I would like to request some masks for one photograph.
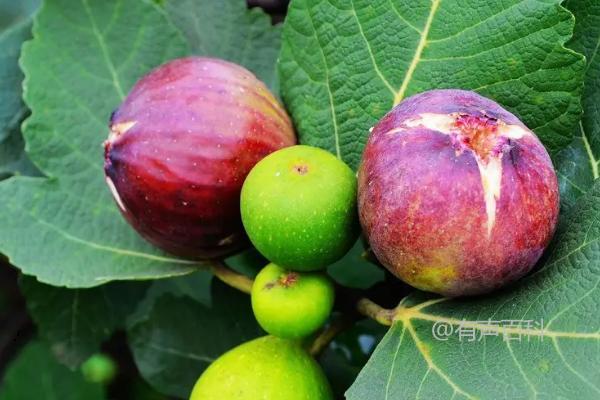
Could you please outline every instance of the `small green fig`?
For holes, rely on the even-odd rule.
[[[210,365],[196,382],[189,400],[334,400],[330,386],[321,368],[311,356],[295,341],[291,341],[270,336],[266,336],[243,344],[227,352]]]
[[[284,269],[272,263],[262,269],[254,281],[251,297],[254,314],[261,327],[270,334],[281,338],[296,339],[306,337],[314,332],[325,323],[331,312],[334,301],[334,288],[332,283],[326,275],[316,272],[297,272]]]
[[[243,224],[250,239],[256,248],[270,261],[289,269],[301,271],[308,271],[322,269],[341,258],[352,246],[356,240],[359,230],[356,201],[357,185],[355,174],[348,166],[327,151],[310,146],[298,145],[276,151],[263,159],[252,169],[244,183],[241,195],[241,211]]]
[[[101,353],[96,353],[88,358],[81,366],[81,370],[84,377],[87,381],[93,383],[108,384],[113,380],[117,373],[118,368],[114,360],[108,355]]]

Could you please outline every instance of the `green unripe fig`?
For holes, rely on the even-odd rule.
[[[310,271],[324,268],[341,258],[353,245],[359,233],[356,200],[357,184],[354,172],[345,164],[327,151],[318,148],[302,145],[298,145],[276,151],[258,162],[249,174],[242,188],[241,197],[241,211],[244,227],[254,246],[269,260],[283,267],[300,271]]]
[[[296,339],[305,337],[314,332],[325,323],[331,312],[334,301],[334,286],[326,275],[316,272],[297,272],[284,269],[272,263],[262,269],[255,279],[252,289],[251,297],[254,314],[261,327],[269,334],[283,338]]]
[[[113,380],[117,373],[117,366],[114,360],[108,355],[100,353],[96,353],[86,360],[81,366],[81,370],[84,377],[87,381],[93,383],[108,384]]]
[[[190,396],[191,400],[333,400],[333,396],[328,382],[321,368],[311,356],[302,348],[298,342],[278,338],[271,336],[266,336],[243,344],[231,350],[220,357],[207,368],[197,381]]]

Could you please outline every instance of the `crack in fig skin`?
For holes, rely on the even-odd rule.
[[[172,61],[157,68],[138,81],[123,103],[113,114],[110,122],[111,134],[105,144],[105,175],[114,188],[115,198],[124,217],[144,238],[166,251],[187,258],[202,259],[222,256],[244,247],[247,241],[241,221],[239,206],[239,196],[244,179],[254,165],[271,152],[297,143],[291,122],[285,111],[263,83],[244,68],[221,60],[197,57],[189,57]]]
[[[494,102],[475,93],[461,90],[433,90],[408,98],[387,114],[374,128],[368,141],[359,170],[359,215],[363,229],[377,258],[395,275],[417,288],[449,296],[475,295],[489,292],[517,279],[531,270],[550,241],[555,229],[558,216],[559,196],[556,176],[550,159],[539,139],[514,116]],[[481,167],[492,163],[496,169],[497,191],[491,186],[486,189]],[[490,229],[488,200],[486,193],[494,194],[492,225]],[[477,144],[463,142],[464,135],[477,138]]]
[[[105,143],[105,147],[111,142],[113,142],[126,132],[138,122],[136,121],[129,121],[113,124],[111,124],[110,129],[109,137]]]
[[[467,151],[471,151],[478,165],[483,189],[487,216],[487,232],[490,236],[496,220],[496,203],[501,193],[502,161],[503,154],[509,151],[512,146],[510,139],[519,139],[531,133],[517,125],[507,125],[503,121],[487,116],[483,109],[480,115],[471,115],[462,113],[442,114],[429,113],[419,114],[417,118],[406,121],[405,125],[411,127],[421,126],[451,136],[452,144],[457,154]]]
[[[471,149],[484,161],[488,160],[492,156],[497,156],[502,154],[502,147],[507,143],[508,139],[498,135],[498,120],[485,116],[476,116],[465,114],[459,114],[454,117],[455,119],[454,125],[461,134],[457,145],[461,146],[462,149],[466,148]]]

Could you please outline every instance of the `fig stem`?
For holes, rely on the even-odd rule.
[[[220,280],[224,283],[232,287],[245,293],[250,294],[252,289],[253,281],[252,279],[233,270],[229,267],[221,260],[211,260],[208,265],[212,273]]]
[[[356,321],[356,319],[343,314],[336,318],[318,334],[313,341],[309,349],[309,353],[316,359],[337,335],[353,326]]]
[[[362,298],[357,301],[356,307],[357,311],[364,316],[370,318],[383,325],[390,326],[392,325],[394,318],[394,310],[384,308],[375,303],[369,299],[365,298]]]

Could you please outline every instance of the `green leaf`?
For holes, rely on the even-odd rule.
[[[0,142],[0,180],[15,175],[39,176],[39,172],[35,166],[31,163],[24,150],[24,141],[20,130],[17,126],[4,141]]]
[[[99,350],[102,342],[110,337],[116,329],[124,328],[124,321],[136,308],[139,302],[143,297],[148,285],[144,283],[132,282],[117,282],[90,289],[80,289],[74,290],[54,287],[39,283],[35,279],[23,276],[20,283],[21,290],[26,299],[27,307],[31,316],[35,322],[40,336],[49,343],[54,354],[62,363],[73,369],[77,367],[90,356]]]
[[[244,251],[229,257],[225,261],[228,266],[240,273],[250,277],[255,277],[261,269],[270,262],[262,256],[255,248],[252,247]]]
[[[127,325],[132,326],[141,321],[147,320],[152,312],[155,302],[165,294],[169,294],[175,297],[180,297],[187,296],[204,305],[210,308],[212,300],[210,290],[213,276],[209,271],[201,270],[200,271],[182,276],[172,278],[157,280],[153,281],[147,292],[135,311],[128,318]]]
[[[600,395],[600,320],[596,317],[600,311],[600,183],[596,183],[591,191],[581,198],[556,239],[557,244],[541,268],[512,287],[489,297],[466,299],[429,299],[423,294],[411,295],[402,301],[395,313],[395,322],[347,394],[348,399],[412,399],[416,398],[497,399],[532,398],[597,399]],[[444,329],[452,334],[439,334]]]
[[[79,371],[73,372],[55,361],[49,349],[43,344],[39,342],[32,342],[23,349],[16,360],[10,365],[0,388],[0,400],[58,399],[63,400],[100,400],[105,398],[101,385],[87,383]]]
[[[583,58],[562,45],[572,36],[573,16],[560,5],[560,1],[498,1],[470,0],[461,2],[433,0],[406,1],[398,0],[292,0],[284,26],[282,49],[279,66],[281,89],[284,100],[292,114],[300,139],[304,143],[322,147],[336,154],[354,168],[358,165],[369,130],[395,104],[410,95],[433,88],[458,88],[474,90],[499,102],[522,118],[525,123],[536,132],[551,151],[556,152],[570,143],[574,126],[579,119],[581,86],[584,64]]]
[[[383,269],[371,262],[369,256],[369,250],[366,248],[368,244],[361,236],[354,245],[344,257],[335,263],[328,267],[327,271],[336,282],[344,286],[353,288],[366,289],[378,282],[383,280],[385,276]]]
[[[259,8],[247,9],[246,2],[242,0],[167,0],[165,7],[166,13],[176,26],[180,28],[187,39],[193,54],[220,58],[243,65],[251,71],[277,94],[276,62],[281,44],[281,26],[272,26],[270,17]]]
[[[23,21],[30,19],[31,15],[37,10],[42,0],[21,0],[17,1],[13,0],[0,0],[0,31],[4,30],[9,27],[16,25]]]
[[[336,398],[342,399],[344,393],[353,382],[358,374],[365,364],[377,344],[382,338],[385,333],[385,328],[372,320],[365,319],[357,323],[348,330],[343,332],[336,337],[324,351],[318,360],[322,366],[332,386]]]
[[[118,279],[144,279],[180,275],[194,270],[190,262],[164,255],[138,237],[120,216],[104,181],[102,143],[107,134],[107,122],[111,112],[122,100],[125,94],[138,78],[150,69],[167,60],[185,54],[186,46],[180,35],[155,6],[136,0],[47,0],[34,20],[33,41],[25,43],[21,62],[25,73],[25,100],[33,114],[25,123],[24,134],[31,159],[50,179],[18,177],[0,183],[0,204],[4,205],[0,218],[0,251],[7,255],[13,264],[27,274],[34,275],[42,282],[73,287],[88,287]]]
[[[167,294],[157,299],[146,319],[137,321],[128,331],[129,342],[137,365],[143,377],[157,390],[168,395],[187,398],[199,376],[210,363],[224,352],[243,342],[260,336],[262,332],[253,317],[248,296],[228,287],[217,281],[213,281],[212,292],[212,306],[209,308],[189,297],[177,297]]]
[[[579,196],[585,193],[599,176],[600,150],[600,109],[598,105],[600,101],[600,56],[598,52],[600,45],[600,3],[596,1],[582,0],[569,0],[564,5],[576,16],[576,22],[573,39],[568,45],[575,50],[585,55],[587,60],[585,72],[582,102],[584,113],[582,119],[575,129],[575,137],[571,145],[559,154],[556,161],[557,171],[559,178],[563,207],[569,208]]]
[[[0,31],[0,142],[4,140],[20,123],[26,112],[26,108],[22,102],[21,97],[21,87],[23,76],[19,68],[18,61],[22,43],[31,37],[31,19],[27,18],[11,26],[4,30]]]
[[[19,2],[0,0],[0,180],[14,174],[28,174],[36,172],[24,153],[24,145],[19,126],[27,111],[21,99],[23,74],[19,68],[18,61],[22,43],[31,37],[32,15],[39,5],[39,0],[32,0]]]
[[[555,167],[558,179],[561,199],[561,209],[563,212],[571,209],[579,197],[587,192],[593,184],[595,180],[592,163],[590,156],[593,153],[588,153],[589,145],[581,134],[582,130],[578,126],[574,137],[572,143],[555,157]]]
[[[139,304],[137,310],[128,318],[128,325],[131,326],[142,320],[148,319],[153,309],[156,300],[167,294],[177,297],[181,297],[186,296],[205,306],[210,308],[212,305],[211,288],[213,279],[213,274],[207,270],[199,269],[197,272],[177,277],[153,281],[143,300]],[[225,262],[228,266],[240,273],[252,277],[256,275],[260,269],[268,263],[253,247],[227,258]]]

